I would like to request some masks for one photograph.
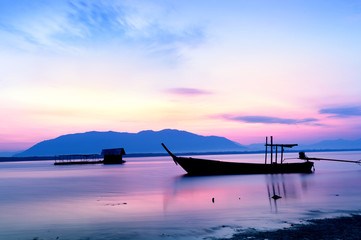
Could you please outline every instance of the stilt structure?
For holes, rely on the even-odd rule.
[[[273,136],[270,137],[271,140],[270,145],[267,140],[268,140],[266,136],[266,141],[265,148],[266,146],[265,153],[265,164],[267,163],[268,147],[270,147],[270,163],[273,164],[277,164],[278,156],[278,148],[282,149],[281,150],[281,157],[280,162],[282,165],[284,158],[283,159],[284,148],[291,148],[295,146],[298,146],[298,144],[273,144]],[[276,155],[274,157],[275,161],[273,161],[273,155]],[[275,149],[275,154],[273,153],[274,147]]]
[[[124,148],[117,148],[113,149],[103,149],[100,155],[98,154],[89,154],[85,155],[83,154],[63,155],[59,155],[55,157],[55,160],[54,165],[65,165],[86,164],[120,164],[125,162],[122,158],[122,156],[126,154]]]
[[[104,164],[117,164],[126,162],[122,159],[122,156],[126,154],[124,148],[116,148],[114,149],[103,149],[101,155],[105,156],[104,157]]]

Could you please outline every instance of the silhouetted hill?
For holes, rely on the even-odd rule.
[[[43,141],[20,153],[13,156],[17,157],[40,156],[50,156],[68,154],[100,154],[102,149],[111,148],[118,148],[123,147],[127,153],[161,153],[165,152],[161,145],[162,141],[174,152],[188,152],[243,151],[247,149],[243,146],[224,137],[210,136],[203,136],[194,134],[189,132],[169,129],[158,131],[142,131],[138,133],[115,132],[111,131],[107,132],[91,132],[71,134],[61,136],[54,139]]]
[[[299,144],[299,146],[291,148],[292,149],[285,149],[286,151],[289,150],[294,150],[298,151],[305,150],[315,150],[313,151],[319,150],[323,151],[328,150],[352,150],[361,149],[361,139],[354,140],[350,140],[338,139],[336,140],[327,140],[312,144]],[[247,145],[243,146],[245,147],[250,151],[263,151],[265,148],[264,143],[258,143],[254,144]]]
[[[13,155],[23,152],[21,151],[18,151],[14,152],[0,152],[0,157],[10,157],[15,156]]]
[[[313,150],[336,150],[345,149],[343,150],[352,149],[361,149],[361,139],[354,140],[350,140],[339,139],[335,140],[327,140],[319,142],[314,144],[308,145],[300,145],[298,148]]]

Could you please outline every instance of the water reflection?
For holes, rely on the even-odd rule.
[[[267,194],[269,201],[270,209],[276,213],[278,212],[278,202],[283,202],[278,199],[288,200],[289,199],[294,199],[296,200],[301,198],[301,196],[307,192],[308,187],[310,179],[308,176],[309,174],[288,175],[282,174],[273,174],[271,175],[265,175],[265,181],[267,190]]]
[[[271,212],[277,213],[279,204],[296,202],[302,199],[303,196],[307,194],[308,187],[312,179],[312,174],[272,174],[268,175],[249,175],[215,176],[189,176],[185,175],[176,177],[173,180],[172,186],[168,187],[164,195],[164,211],[173,211],[177,208],[183,211],[206,211],[218,209],[232,208],[235,210],[241,210],[247,212],[247,208],[252,209],[263,209],[266,205]]]
[[[204,234],[214,235],[214,227],[224,226],[249,227],[260,229],[277,228],[283,227],[286,222],[294,222],[304,218],[327,217],[334,213],[339,214],[348,211],[360,211],[361,181],[361,169],[358,165],[321,162],[316,164],[316,172],[312,174],[241,175],[225,176],[208,176],[192,177],[181,175],[185,172],[167,158],[135,158],[123,165],[99,166],[69,166],[60,168],[53,165],[52,162],[2,163],[0,169],[0,239],[56,239],[57,235],[62,239],[105,239],[105,233],[108,239],[164,239],[164,234],[168,234],[177,239],[190,239],[190,235],[199,240]],[[282,198],[276,200],[271,197],[277,194]],[[228,155],[224,159],[239,157]],[[324,154],[325,158],[335,157]],[[349,158],[357,159],[358,155]],[[250,155],[250,159],[258,156]]]

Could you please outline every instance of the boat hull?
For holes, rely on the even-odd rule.
[[[288,173],[313,173],[313,162],[308,161],[300,163],[285,163],[279,164],[275,163],[271,164],[244,163],[228,162],[219,161],[194,158],[174,157],[173,160],[178,164],[190,175],[220,175],[243,174],[265,174]]]

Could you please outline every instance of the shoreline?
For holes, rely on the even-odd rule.
[[[187,156],[208,155],[224,155],[247,154],[257,154],[264,153],[264,151],[258,150],[256,151],[238,151],[216,152],[196,152],[174,153],[178,156]],[[54,160],[58,157],[56,156],[34,156],[30,157],[0,157],[0,163],[3,162],[12,162],[33,161],[39,161]],[[284,152],[286,153],[303,152],[336,152],[357,151],[361,151],[361,149],[333,149],[313,150],[309,150],[305,149],[307,150],[288,150]],[[169,156],[169,154],[167,153],[131,153],[126,155],[127,158],[142,157],[154,157]],[[95,154],[93,154],[99,157],[102,155]]]
[[[348,216],[342,216],[333,218],[313,219],[307,220],[302,223],[293,224],[288,228],[263,231],[251,228],[235,234],[230,238],[219,238],[219,240],[266,240],[264,239],[271,240],[294,239],[315,240],[344,239],[353,240],[360,239],[361,225],[361,216],[358,212],[357,214],[352,214]]]

